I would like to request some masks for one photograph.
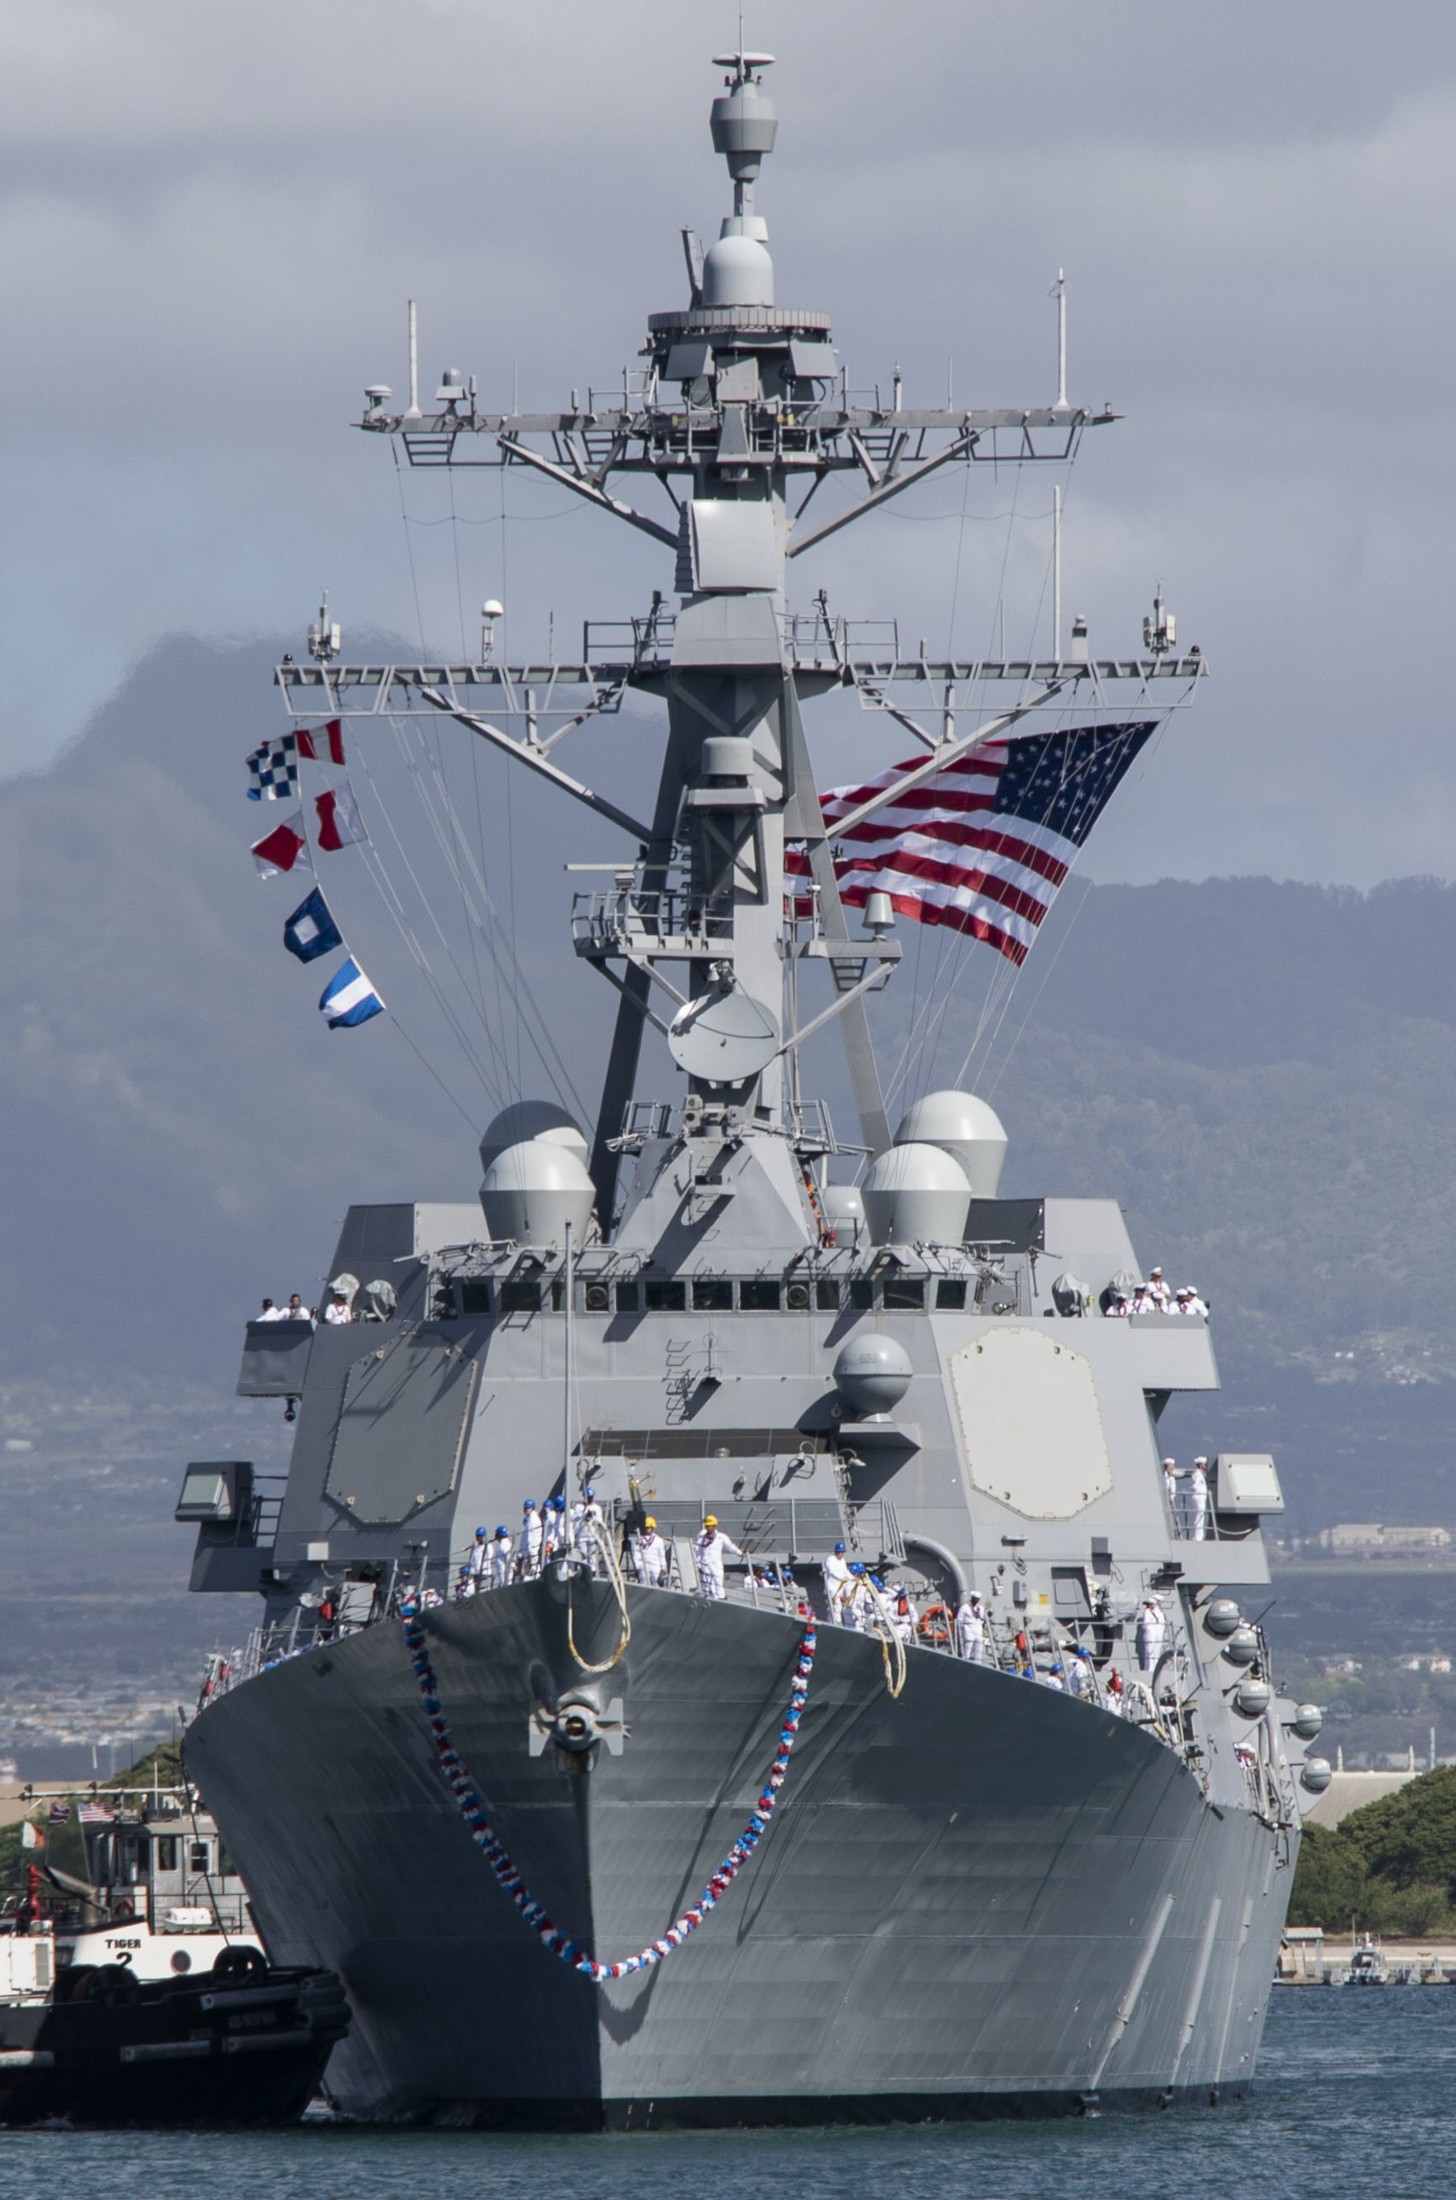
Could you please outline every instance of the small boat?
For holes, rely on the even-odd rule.
[[[1367,1936],[1355,1947],[1342,1983],[1349,1985],[1372,1986],[1384,1986],[1392,1982],[1389,1968],[1384,1952]]]
[[[349,2031],[349,2014],[341,1982],[331,1970],[272,1965],[254,1929],[245,1889],[220,1852],[216,1828],[183,1791],[114,1797],[84,1805],[85,1879],[49,1865],[28,1864],[24,1892],[0,1911],[0,2124],[19,2125],[62,2119],[89,2125],[273,2124],[296,2120],[315,2096],[332,2046]]]

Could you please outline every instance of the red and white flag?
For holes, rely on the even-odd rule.
[[[301,830],[303,822],[301,811],[296,811],[251,847],[252,854],[261,876],[265,878],[298,868],[312,869],[306,838]]]
[[[366,842],[368,837],[357,810],[349,783],[345,781],[341,787],[329,791],[315,798],[315,806],[319,817],[318,844],[322,850],[336,851],[349,844]]]
[[[294,729],[298,756],[308,760],[343,766],[345,759],[341,720],[334,719],[315,729]]]
[[[36,1850],[45,1848],[45,1835],[41,1828],[29,1819],[22,1824],[21,1842],[22,1850]]]

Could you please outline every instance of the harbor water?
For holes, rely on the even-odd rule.
[[[1456,2138],[1456,1990],[1414,1987],[1369,1991],[1274,1992],[1257,2090],[1249,2103],[1217,2110],[1179,2110],[1161,2117],[880,2130],[555,2139],[323,2127],[259,2134],[0,2132],[0,2189],[8,2200],[194,2200],[385,2200],[426,2192],[460,2200],[538,2200],[542,2192],[568,2192],[577,2200],[838,2200],[850,2193],[913,2200],[1046,2200],[1054,2194],[1156,2192],[1188,2200],[1221,2200],[1260,2191],[1284,2200],[1447,2200]]]

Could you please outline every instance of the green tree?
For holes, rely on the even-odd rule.
[[[1450,1899],[1456,1899],[1456,1766],[1442,1766],[1406,1784],[1395,1793],[1352,1813],[1340,1824],[1339,1835],[1357,1849],[1370,1876],[1396,1889],[1441,1885]]]
[[[1341,1832],[1310,1824],[1304,1829],[1288,1917],[1290,1925],[1323,1927],[1327,1932],[1348,1931],[1352,1917],[1358,1926],[1367,1922],[1371,1893],[1365,1861],[1360,1849]]]

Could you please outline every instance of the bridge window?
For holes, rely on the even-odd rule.
[[[621,1281],[616,1285],[616,1309],[619,1314],[635,1314],[641,1311],[641,1292],[639,1283],[635,1280]]]
[[[935,1301],[936,1309],[964,1311],[966,1303],[967,1289],[965,1279],[945,1278],[937,1279]]]
[[[781,1288],[777,1279],[755,1278],[744,1280],[740,1286],[740,1306],[743,1311],[778,1311],[781,1303]]]
[[[648,1280],[645,1286],[646,1307],[648,1311],[683,1312],[686,1308],[686,1285],[680,1281],[658,1281]]]
[[[700,1277],[693,1280],[693,1309],[703,1311],[724,1311],[733,1309],[733,1287],[730,1279],[721,1277]],[[649,1285],[649,1293],[653,1287]]]
[[[912,1278],[893,1274],[885,1278],[883,1304],[886,1311],[924,1310],[925,1300],[924,1278]]]

